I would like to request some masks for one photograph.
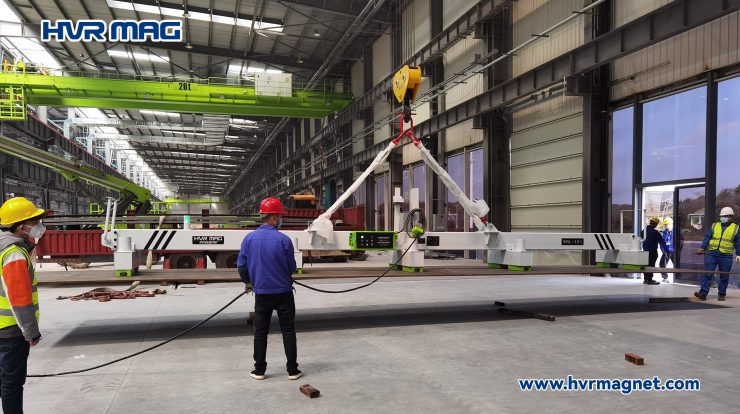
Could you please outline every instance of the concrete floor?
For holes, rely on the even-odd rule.
[[[381,281],[370,288],[348,294],[328,295],[297,289],[299,363],[306,376],[298,381],[287,380],[279,333],[270,337],[267,380],[259,382],[247,377],[252,368],[251,337],[245,318],[253,303],[253,296],[242,300],[193,334],[149,353],[93,372],[60,378],[29,379],[26,389],[26,413],[228,413],[232,412],[319,413],[391,412],[406,413],[549,413],[641,411],[660,413],[708,412],[735,413],[740,405],[740,293],[731,290],[727,302],[720,306],[715,295],[705,303],[647,304],[648,296],[688,296],[694,288],[676,285],[645,286],[632,279],[575,276],[557,277],[522,276],[514,277]],[[242,289],[236,284],[215,284],[170,290],[165,296],[107,303],[56,301],[57,296],[82,292],[80,288],[47,288],[40,290],[43,340],[30,357],[29,373],[48,373],[87,367],[128,354],[169,337],[208,316]],[[582,378],[701,378],[701,392],[637,392],[627,396],[614,392],[520,392],[517,378],[562,378],[570,374]],[[505,301],[514,309],[532,310],[559,316],[555,323],[498,314],[493,306],[493,300]],[[312,401],[298,392],[299,385],[308,383],[321,390],[322,396]],[[624,361],[625,351],[645,356],[646,366],[635,366]],[[339,289],[354,285],[345,282],[329,281],[320,283],[324,288]]]

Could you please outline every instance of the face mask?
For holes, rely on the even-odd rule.
[[[729,217],[720,217],[720,220],[722,224],[726,224],[729,223],[730,219]]]
[[[673,225],[671,224],[667,225],[666,226],[667,230],[669,231],[673,231]]]
[[[39,223],[31,227],[30,231],[28,233],[30,238],[36,239],[40,239],[43,235],[46,229],[46,228],[43,224]]]

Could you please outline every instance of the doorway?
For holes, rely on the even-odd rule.
[[[655,217],[659,219],[658,231],[662,233],[670,250],[665,254],[659,249],[657,262],[648,264],[652,267],[677,268],[703,268],[702,258],[693,254],[702,242],[705,229],[704,224],[705,192],[704,183],[691,183],[689,184],[672,184],[644,187],[640,196],[641,206],[636,212],[636,222],[641,224],[639,230],[643,230],[651,218]],[[672,283],[677,281],[696,280],[698,275],[678,274],[666,272],[662,273],[663,281]]]

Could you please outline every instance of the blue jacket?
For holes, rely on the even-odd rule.
[[[732,254],[724,254],[717,250],[708,250],[709,243],[713,236],[714,232],[713,230],[714,224],[709,227],[701,246],[702,249],[707,250],[707,254],[718,256],[732,257]],[[740,231],[733,242],[734,246],[736,252],[740,252]],[[723,232],[730,223],[726,224],[721,224]]]
[[[643,251],[657,251],[659,244],[663,252],[667,250],[666,244],[660,232],[657,231],[655,227],[647,226],[645,232],[643,233],[645,238],[643,242]]]
[[[662,236],[665,242],[666,249],[662,249],[663,252],[667,252],[672,253],[674,252],[674,235],[673,231],[669,231],[668,229],[664,229],[661,233]]]
[[[289,237],[282,233],[272,226],[264,224],[248,234],[243,240],[237,262],[238,270],[243,283],[251,283],[256,294],[275,294],[291,292],[293,282],[292,275],[296,269],[293,245]]]

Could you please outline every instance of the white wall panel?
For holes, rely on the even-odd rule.
[[[386,140],[391,137],[391,129],[389,124],[387,124],[377,128],[374,132],[374,143],[378,143]],[[391,110],[391,108],[389,104],[385,102],[376,102],[373,106],[374,115],[374,119],[380,119],[388,115]]]
[[[353,119],[351,124],[351,128],[352,128],[351,132],[353,136],[359,133],[364,129],[365,121],[361,119]],[[352,153],[356,154],[364,149],[364,139],[361,137],[355,139],[352,144]]]
[[[391,54],[391,37],[388,31],[386,33],[380,36],[373,44],[372,50],[373,58],[373,83],[374,85],[379,83],[390,75],[392,70],[391,63],[392,63]]]
[[[445,75],[447,79],[455,74],[463,71],[475,61],[475,54],[483,55],[487,53],[487,48],[483,39],[474,39],[472,35],[460,41],[449,49],[444,55],[443,59],[445,70]],[[486,85],[482,74],[476,74],[465,82],[452,88],[446,93],[445,102],[446,108],[450,108],[484,92]]]
[[[565,231],[580,231],[582,218],[583,134],[582,97],[557,97],[513,113],[513,130],[510,143],[511,151],[511,209],[512,231],[539,231],[555,228]],[[568,263],[572,259],[566,255],[564,260]]]
[[[672,0],[618,0],[613,2],[613,10],[612,17],[614,28],[621,26],[671,2]]]
[[[403,155],[403,162],[404,166],[415,163],[421,161],[419,150],[412,144],[408,143],[402,147]]]
[[[402,20],[402,60],[406,60],[429,42],[431,38],[430,0],[407,0],[403,3],[401,16]]]
[[[445,152],[450,152],[482,142],[483,138],[483,129],[473,129],[473,120],[471,119],[451,127],[450,127],[445,130]]]
[[[513,43],[515,47],[531,39],[533,34],[538,34],[570,16],[573,10],[580,10],[583,6],[583,0],[559,0],[555,1],[541,0],[519,0],[513,3]],[[513,75],[517,76],[573,49],[582,44],[584,40],[584,16],[579,16],[563,26],[549,33],[549,37],[539,39],[519,52],[513,58]]]
[[[364,96],[364,64],[361,60],[354,63],[351,68],[351,89],[352,95],[356,98]]]
[[[616,83],[612,88],[612,99],[619,99],[641,92],[680,81],[708,71],[740,62],[740,32],[738,28],[740,21],[740,13],[736,12],[681,34],[617,60],[613,65],[613,78]]]
[[[465,13],[477,4],[479,0],[443,0],[443,28],[447,28]]]

